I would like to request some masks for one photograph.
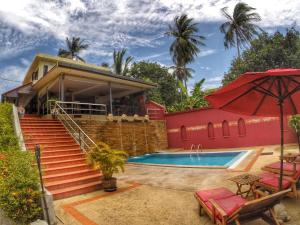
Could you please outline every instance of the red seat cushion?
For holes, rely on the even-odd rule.
[[[261,181],[259,182],[270,186],[277,189],[279,186],[279,180],[278,176],[273,176],[275,175],[267,176],[265,175],[260,177],[263,179],[259,180]],[[285,189],[289,188],[291,184],[291,182],[285,179],[283,179],[282,183],[282,187]]]
[[[215,201],[226,213],[229,216],[234,212],[237,210],[247,202],[245,199],[240,196],[234,195],[236,196],[231,196],[226,198],[215,200]],[[213,207],[210,201],[205,202],[205,204],[209,209],[211,212],[213,209]],[[220,216],[216,210],[216,214],[220,219]]]
[[[206,190],[197,191],[196,194],[203,202],[207,202],[210,199],[218,200],[216,199],[218,199],[230,197],[235,195],[235,194],[226,188],[218,188],[214,189]]]
[[[263,172],[265,173],[262,173],[258,175],[261,179],[265,179],[276,178],[277,177],[278,179],[278,174],[267,172]]]
[[[227,198],[215,200],[218,205],[226,212],[226,214],[230,216],[230,215],[242,206],[247,202],[245,199],[240,196],[232,196]]]
[[[283,169],[286,171],[293,172],[294,170],[294,164],[292,163],[288,163],[284,162],[283,165]],[[277,169],[279,170],[280,168],[280,164],[281,166],[280,162],[276,162],[265,166],[265,167],[273,169]],[[296,169],[299,173],[300,169],[300,164],[297,164]]]

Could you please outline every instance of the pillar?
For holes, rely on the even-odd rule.
[[[111,82],[109,82],[109,97],[110,109],[110,113],[113,114],[113,107],[112,103],[113,103],[112,93]]]

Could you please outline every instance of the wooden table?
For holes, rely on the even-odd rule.
[[[300,154],[298,153],[288,153],[283,155],[283,160],[284,160],[288,163],[293,163],[293,167],[294,173],[296,173],[297,165],[298,164],[300,164]]]
[[[291,163],[295,161],[299,155],[298,153],[288,153],[283,155],[283,160],[284,160],[289,163]]]
[[[255,175],[249,174],[242,174],[228,179],[233,182],[236,183],[237,187],[238,188],[236,193],[237,195],[241,195],[241,197],[246,198],[248,197],[250,193],[254,194],[254,184],[255,182],[260,180],[261,178]],[[244,191],[242,189],[243,186],[249,186],[249,188]],[[247,194],[244,196],[242,195]]]

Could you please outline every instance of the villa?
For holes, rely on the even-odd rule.
[[[25,108],[26,113],[36,113],[44,115],[48,114],[50,110],[47,103],[50,100],[57,100],[64,102],[64,106],[67,106],[69,114],[82,114],[105,115],[109,113],[116,115],[121,115],[123,114],[132,115],[136,114],[141,115],[146,115],[144,92],[157,86],[155,84],[148,82],[114,74],[107,68],[89,64],[74,60],[43,54],[37,54],[33,60],[24,78],[22,86],[21,86],[2,94],[2,100],[12,102],[17,105]]]
[[[212,208],[206,195],[216,197],[216,201],[222,204],[219,193],[224,197],[226,213],[238,210],[237,205],[252,215],[252,204],[262,210],[270,210],[274,213],[273,208],[286,194],[294,199],[298,198],[297,183],[300,178],[299,168],[286,164],[287,170],[285,175],[290,175],[294,180],[285,180],[285,191],[254,201],[247,207],[246,200],[249,194],[254,197],[254,186],[261,188],[278,182],[278,146],[281,133],[278,130],[280,125],[277,117],[246,116],[241,114],[227,112],[211,107],[190,110],[182,112],[167,113],[164,106],[146,98],[146,92],[156,87],[156,84],[115,74],[106,68],[69,59],[43,54],[37,54],[24,77],[22,85],[2,94],[2,101],[13,103],[13,114],[15,129],[22,150],[33,152],[41,148],[41,164],[43,180],[46,190],[52,223],[56,222],[55,215],[66,224],[130,224],[133,220],[135,224],[142,224],[140,218],[147,218],[145,224],[159,216],[159,224],[212,224],[216,218],[226,225],[228,221],[239,221],[234,215],[226,216],[214,215]],[[99,142],[105,142],[113,149],[124,150],[130,157],[126,165],[126,173],[117,176],[120,183],[118,191],[108,194],[103,192],[103,173],[88,165],[85,154]],[[283,134],[286,146],[293,157],[295,157],[297,135],[288,125],[289,116],[285,116]],[[249,189],[244,190],[239,182],[249,181]],[[209,216],[199,218],[197,209],[199,201],[200,213],[204,212]],[[226,204],[235,204],[234,200],[238,202],[233,209],[226,208]],[[297,210],[292,210],[288,201],[289,209],[297,219]],[[278,192],[277,185],[273,185],[271,191]],[[231,192],[238,187],[237,195]],[[261,174],[261,169],[268,172]],[[137,218],[136,213],[143,215]],[[198,203],[193,197],[194,192]],[[267,184],[262,184],[265,178]],[[186,217],[191,210],[191,215]],[[127,215],[125,219],[123,213]]]

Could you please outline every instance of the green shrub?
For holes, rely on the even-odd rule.
[[[6,215],[17,222],[17,224],[27,224],[41,217],[42,211],[40,200],[39,180],[38,177],[37,169],[34,165],[34,160],[33,155],[29,152],[22,152],[19,147],[17,138],[14,133],[12,117],[12,105],[8,104],[0,104],[0,183],[0,207]]]
[[[293,115],[289,120],[289,125],[295,132],[296,133],[298,142],[299,150],[300,152],[300,114],[296,114],[298,115]]]
[[[19,149],[17,137],[15,135],[13,127],[12,112],[12,106],[11,104],[3,103],[5,104],[0,104],[0,153],[1,151],[14,150]]]

